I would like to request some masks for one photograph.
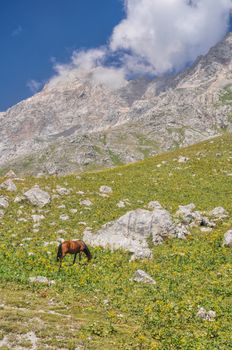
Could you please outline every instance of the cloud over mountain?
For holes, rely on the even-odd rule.
[[[192,62],[200,55],[204,54],[224,36],[228,30],[229,21],[232,8],[232,0],[124,0],[125,10],[125,17],[114,29],[111,37],[108,46],[86,51],[74,52],[70,64],[66,65],[56,65],[57,77],[51,81],[71,79],[75,76],[90,77],[93,81],[103,83],[112,88],[117,88],[125,84],[125,80],[128,76],[140,74],[147,74],[160,75],[172,71],[179,71]],[[117,56],[117,62],[114,61]]]

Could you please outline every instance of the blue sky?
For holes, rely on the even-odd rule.
[[[117,26],[116,35],[112,37],[109,46],[112,50],[128,49],[135,53],[144,54],[152,69],[159,67],[161,73],[173,69],[178,68],[175,59],[184,67],[189,58],[189,53],[192,49],[191,39],[196,42],[196,46],[200,51],[195,50],[190,57],[193,61],[199,54],[204,53],[217,41],[218,29],[224,30],[221,21],[221,16],[219,12],[223,6],[224,1],[228,2],[231,0],[212,0],[212,4],[207,0],[201,0],[206,4],[201,17],[205,27],[200,23],[198,32],[196,26],[191,28],[196,35],[191,34],[183,39],[182,32],[176,34],[176,40],[182,40],[183,50],[175,58],[171,57],[168,50],[173,41],[173,34],[176,23],[183,22],[183,27],[189,24],[187,14],[193,19],[194,9],[186,8],[186,4],[183,0],[182,13],[176,5],[179,0],[174,0],[172,9],[168,0],[153,0],[141,0],[137,2],[127,0],[130,5],[131,11],[125,14],[123,7],[123,0],[0,0],[0,45],[1,49],[0,60],[0,111],[3,111],[20,101],[34,94],[33,89],[38,87],[36,82],[43,84],[54,75],[54,62],[63,63],[68,63],[73,52],[77,50],[96,48],[109,42],[113,29]],[[139,57],[133,56],[126,60],[125,70],[130,72],[131,66],[141,69]],[[126,16],[127,20],[124,27],[118,23]],[[166,34],[165,40],[160,40],[159,35]],[[141,37],[137,41],[137,34],[145,35]],[[130,42],[130,47],[125,46],[125,42]],[[146,20],[141,20],[141,16],[145,16]],[[212,37],[207,34],[213,32]],[[149,35],[154,32],[155,36]],[[214,16],[210,14],[211,9]]]
[[[27,84],[29,80],[44,81],[54,74],[52,61],[55,57],[58,62],[68,62],[74,49],[97,47],[106,43],[111,33],[114,26],[120,21],[123,16],[122,0],[9,0],[0,0],[0,43],[1,47],[0,62],[0,111],[4,110],[32,94]]]

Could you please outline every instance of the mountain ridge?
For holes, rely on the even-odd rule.
[[[223,94],[232,87],[232,33],[210,50],[208,54],[197,59],[193,66],[173,77],[159,78],[153,81],[148,81],[144,79],[127,82],[121,89],[112,90],[102,84],[98,84],[92,81],[89,75],[84,75],[80,78],[73,77],[64,81],[49,83],[40,92],[5,111],[0,113],[1,128],[0,133],[0,165],[3,169],[12,167],[29,174],[44,173],[65,173],[132,162],[173,148],[186,146],[217,135],[232,129],[231,117],[232,107],[231,102],[223,103],[222,98]]]

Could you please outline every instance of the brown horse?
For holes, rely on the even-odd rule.
[[[81,253],[84,252],[87,257],[87,258],[89,262],[92,258],[92,256],[87,246],[84,241],[80,240],[69,240],[61,243],[58,248],[57,255],[57,261],[60,261],[59,270],[60,271],[62,265],[62,261],[66,254],[75,254],[74,257],[73,264],[75,264],[77,254],[79,254],[79,260],[81,260]]]

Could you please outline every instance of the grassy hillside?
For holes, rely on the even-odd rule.
[[[27,178],[16,182],[18,195],[36,184],[53,195],[57,185],[70,189],[72,193],[53,199],[51,205],[39,210],[26,203],[13,203],[16,193],[5,192],[1,190],[0,194],[8,196],[10,204],[6,211],[4,218],[0,220],[0,349],[13,349],[20,345],[22,349],[83,349],[135,349],[146,349],[227,350],[232,347],[231,330],[231,249],[222,248],[221,244],[224,233],[232,227],[232,134],[226,135],[188,148],[165,154],[134,164],[99,172],[61,177]],[[222,206],[230,212],[230,218],[220,224],[210,233],[204,233],[195,228],[187,240],[169,240],[162,245],[153,248],[153,261],[140,261],[129,263],[129,254],[122,251],[112,253],[99,248],[91,249],[94,259],[86,266],[84,258],[80,264],[71,267],[72,257],[67,255],[63,269],[59,275],[56,260],[56,244],[52,243],[59,237],[66,239],[80,238],[86,226],[96,230],[103,224],[116,218],[133,209],[142,208],[151,200],[157,200],[173,214],[180,205],[194,203],[199,210],[209,211],[217,206]],[[144,285],[133,283],[130,279],[138,268],[147,271],[156,281],[157,285]],[[199,306],[216,311],[217,317],[214,322],[203,321],[195,317]],[[28,277],[42,275],[54,280],[56,284],[50,287],[29,284]],[[43,214],[45,218],[35,233],[31,214]],[[113,194],[105,198],[98,193],[101,185],[112,186]],[[79,201],[83,199],[90,199],[94,204],[89,208],[83,207]],[[128,202],[126,208],[119,209],[116,204],[126,198]],[[188,162],[181,164],[177,160],[180,155],[190,158]],[[68,214],[70,219],[66,221],[59,220],[61,214]],[[77,213],[70,212],[71,209],[78,209]]]

